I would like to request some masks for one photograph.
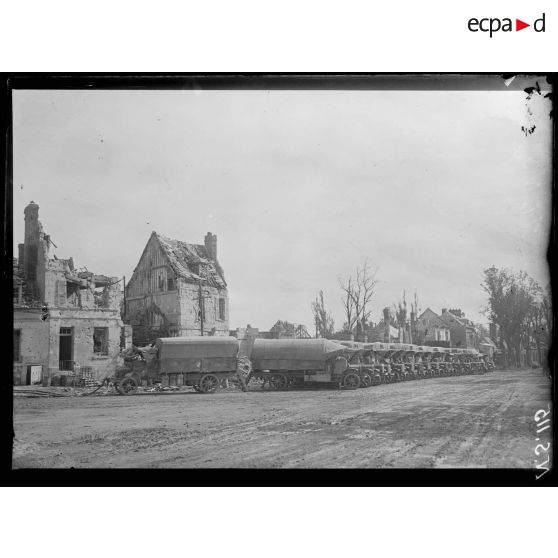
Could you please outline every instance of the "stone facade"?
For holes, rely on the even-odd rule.
[[[227,287],[222,269],[217,261],[217,237],[208,232],[203,245],[190,244],[168,238],[153,231],[149,239],[131,278],[126,287],[124,320],[131,325],[133,333],[133,344],[140,345],[153,342],[157,337],[211,335],[229,335],[229,307]]]
[[[25,243],[19,245],[18,258],[14,263],[14,384],[29,384],[31,367],[41,367],[42,383],[48,385],[54,376],[82,374],[93,379],[101,379],[114,372],[121,350],[129,339],[121,319],[122,283],[119,278],[100,275],[84,270],[75,270],[73,259],[50,258],[49,253],[52,242],[49,236],[44,233],[38,217],[39,206],[32,201],[25,209]]]

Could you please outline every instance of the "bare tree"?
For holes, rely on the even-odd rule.
[[[356,319],[353,300],[354,296],[354,289],[352,276],[345,281],[339,279],[339,285],[343,292],[343,296],[341,300],[344,309],[346,321],[344,327],[347,332],[352,332],[355,324]]]
[[[410,343],[418,343],[420,339],[420,333],[418,327],[418,319],[420,312],[419,299],[416,290],[415,291],[413,301],[411,304],[410,322]]]
[[[316,337],[326,338],[332,338],[334,331],[334,320],[331,312],[325,309],[324,295],[322,290],[320,290],[315,300],[311,305],[316,328]]]
[[[401,332],[403,332],[403,339],[400,339],[401,342],[405,342],[404,333],[406,331],[407,323],[407,310],[406,293],[404,289],[402,299],[398,303],[393,305],[394,310],[394,314],[395,320]]]
[[[375,291],[375,287],[377,283],[376,275],[378,270],[373,268],[369,259],[365,259],[361,267],[357,268],[354,276],[349,277],[346,281],[340,279],[339,283],[344,295],[342,299],[347,319],[347,325],[348,331],[352,332],[355,325],[357,335],[361,335],[371,314],[371,301]]]

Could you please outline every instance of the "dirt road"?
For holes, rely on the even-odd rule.
[[[247,393],[232,391],[206,395],[190,392],[158,395],[46,398],[15,398],[14,403],[14,441],[13,467],[299,467],[477,467],[532,468],[535,457],[535,411],[549,406],[550,383],[539,370],[497,371],[487,375],[429,379],[348,391],[327,390]]]

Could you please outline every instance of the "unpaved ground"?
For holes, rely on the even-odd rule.
[[[532,468],[535,457],[535,411],[549,406],[551,385],[539,370],[497,371],[487,375],[429,379],[348,391],[325,390],[276,392],[222,392],[207,396],[191,392],[156,395],[46,398],[15,398],[13,467],[320,467],[477,467]]]

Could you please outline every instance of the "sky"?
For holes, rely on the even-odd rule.
[[[405,289],[408,301],[416,291],[421,309],[461,308],[470,319],[485,324],[486,295],[482,289],[483,270],[493,265],[525,270],[542,285],[549,283],[546,254],[550,222],[551,156],[550,103],[537,96],[528,104],[522,91],[217,91],[197,90],[13,91],[14,168],[13,172],[14,256],[24,234],[23,208],[32,200],[40,205],[39,219],[57,247],[50,252],[61,258],[73,256],[76,266],[111,276],[131,276],[152,231],[187,242],[202,244],[208,230],[218,236],[218,257],[228,282],[231,329],[249,324],[266,331],[279,319],[304,324],[313,332],[311,303],[321,289],[339,330],[344,323],[339,280],[353,273],[367,258],[378,271],[371,320],[377,323],[384,307],[398,303]],[[535,133],[525,136],[520,126],[536,124]]]

